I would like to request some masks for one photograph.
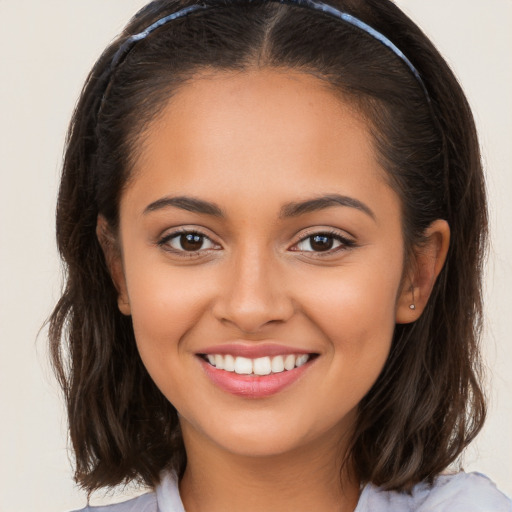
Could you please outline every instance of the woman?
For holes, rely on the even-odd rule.
[[[126,32],[106,50],[91,73],[72,121],[60,191],[57,224],[59,247],[69,269],[67,289],[54,312],[51,327],[54,362],[67,395],[71,434],[77,462],[76,479],[89,491],[135,478],[158,489],[136,502],[119,506],[167,510],[346,510],[386,510],[449,509],[465,503],[478,510],[509,510],[510,502],[482,475],[441,475],[480,430],[486,411],[479,383],[478,337],[481,311],[480,270],[486,235],[485,193],[474,125],[467,103],[449,68],[425,37],[393,4],[387,2],[291,3],[218,2],[191,5],[152,2],[133,19]],[[69,326],[70,371],[66,373],[59,353],[65,324]]]

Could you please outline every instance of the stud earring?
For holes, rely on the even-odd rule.
[[[410,293],[411,291],[412,298],[412,302],[409,306],[410,311],[411,310],[415,310],[416,309],[414,293],[414,286],[415,285],[411,284]]]

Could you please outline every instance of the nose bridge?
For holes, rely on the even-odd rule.
[[[216,315],[220,320],[229,322],[236,325],[239,329],[245,332],[254,332],[271,322],[286,321],[293,313],[293,303],[284,286],[282,273],[277,256],[264,242],[256,243],[252,239],[252,243],[245,244],[234,251],[227,270],[227,285],[220,290],[216,310]]]

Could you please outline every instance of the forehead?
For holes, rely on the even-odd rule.
[[[291,201],[302,195],[317,195],[333,192],[356,195],[364,189],[370,191],[385,184],[385,175],[376,158],[368,125],[354,106],[341,98],[327,82],[310,74],[278,69],[261,69],[241,72],[215,71],[201,73],[176,91],[155,120],[149,124],[142,138],[134,168],[134,183],[146,183],[146,203],[166,187],[174,188],[189,195],[206,195],[212,200],[255,195]]]

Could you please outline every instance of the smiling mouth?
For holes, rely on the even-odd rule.
[[[277,374],[290,371],[303,366],[319,354],[291,354],[261,357],[257,358],[249,358],[227,354],[200,354],[200,357],[210,365],[218,370],[222,370],[240,375],[251,376],[257,377],[262,376]]]

